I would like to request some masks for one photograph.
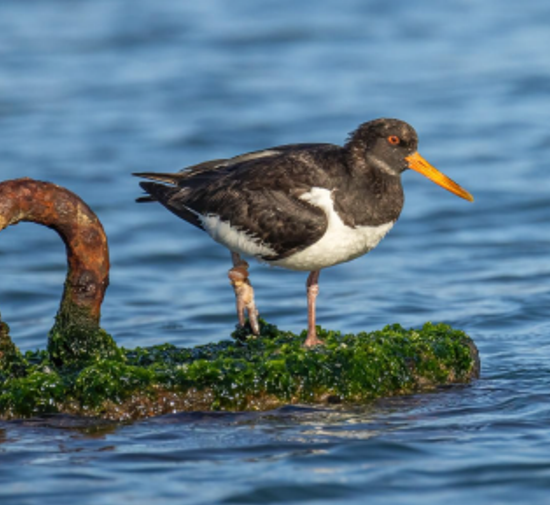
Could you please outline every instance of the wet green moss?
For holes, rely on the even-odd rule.
[[[9,326],[0,320],[0,380],[4,380],[8,377],[19,377],[25,375],[28,364],[24,359],[19,350],[12,341],[9,335]]]
[[[28,373],[24,378],[8,378],[4,383],[0,390],[0,410],[8,415],[6,417],[29,417],[33,415],[60,412],[66,399],[67,387],[64,381],[57,373],[52,371],[44,372],[33,370]]]
[[[471,339],[463,332],[442,324],[426,324],[423,328],[407,330],[398,325],[388,326],[377,332],[348,335],[320,329],[319,334],[326,346],[308,350],[302,347],[305,336],[282,331],[262,321],[261,337],[251,338],[245,330],[238,330],[232,335],[235,339],[188,349],[177,348],[169,344],[131,350],[119,349],[90,361],[77,360],[81,366],[57,367],[49,352],[28,353],[20,358],[27,364],[23,375],[13,374],[8,367],[3,372],[6,378],[0,388],[0,415],[7,418],[59,412],[115,419],[133,419],[185,410],[264,410],[291,403],[363,402],[380,397],[431,389],[439,385],[468,382],[480,374],[477,350]]]
[[[57,366],[77,368],[91,362],[96,362],[108,359],[121,360],[122,355],[113,339],[109,334],[99,327],[97,319],[91,316],[88,308],[79,306],[72,302],[68,297],[64,297],[59,311],[56,317],[55,322],[48,336],[48,351],[52,362]]]

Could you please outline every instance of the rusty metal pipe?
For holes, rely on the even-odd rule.
[[[48,182],[37,181],[29,178],[23,178],[0,183],[0,230],[23,221],[36,223],[49,227],[57,232],[65,244],[67,253],[68,270],[62,299],[56,320],[58,325],[61,320],[65,327],[75,325],[73,313],[78,313],[78,324],[86,326],[88,330],[99,327],[100,309],[109,280],[109,255],[106,235],[99,220],[92,210],[76,195],[69,190]]]

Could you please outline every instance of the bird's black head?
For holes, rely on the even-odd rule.
[[[348,161],[353,171],[357,173],[373,169],[391,176],[399,177],[402,172],[410,168],[422,174],[444,188],[465,199],[473,201],[472,195],[427,162],[417,151],[418,139],[416,132],[410,125],[400,120],[382,118],[361,124],[351,135],[346,145],[348,156]]]
[[[381,118],[361,124],[350,136],[347,146],[354,161],[365,161],[369,165],[379,169],[391,175],[397,176],[410,167],[406,158],[416,152],[418,144],[418,138],[415,129],[405,122],[395,119]]]

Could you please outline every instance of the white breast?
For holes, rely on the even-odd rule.
[[[330,190],[323,188],[314,187],[310,192],[303,194],[300,198],[323,209],[328,219],[328,224],[326,232],[318,242],[291,256],[283,259],[269,262],[269,264],[295,270],[311,271],[317,270],[354,259],[368,252],[376,246],[393,226],[394,220],[378,226],[371,226],[349,227],[345,225],[334,209],[334,204]]]

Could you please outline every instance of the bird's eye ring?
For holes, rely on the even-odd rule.
[[[387,139],[390,144],[394,145],[398,145],[400,142],[400,140],[398,136],[394,135],[389,135]]]

